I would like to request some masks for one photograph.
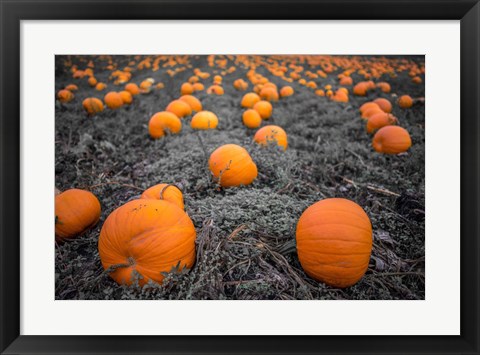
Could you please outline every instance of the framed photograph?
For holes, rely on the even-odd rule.
[[[71,353],[82,354],[289,353],[348,354],[371,353],[413,353],[480,354],[479,333],[478,155],[480,6],[477,1],[278,1],[178,1],[124,2],[102,1],[0,1],[2,27],[1,48],[1,254],[1,320],[0,347],[2,354]]]

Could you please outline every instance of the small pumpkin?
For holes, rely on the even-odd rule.
[[[89,77],[88,82],[88,83],[91,87],[95,87],[98,82],[96,78],[92,76],[93,77]]]
[[[191,127],[194,129],[206,130],[209,129],[214,129],[217,127],[218,123],[218,119],[216,115],[212,112],[208,111],[200,111],[194,115],[191,121]]]
[[[362,105],[359,110],[361,111],[359,112],[363,114],[366,110],[367,110],[371,108],[380,108],[380,106],[374,102],[373,102],[370,101],[363,104]]]
[[[107,87],[105,83],[101,82],[99,82],[95,87],[96,90],[99,91],[103,91]]]
[[[294,93],[294,89],[290,86],[283,86],[280,91],[280,95],[283,99],[283,97],[288,97],[293,95]]]
[[[367,120],[372,116],[378,113],[384,113],[384,112],[377,104],[376,108],[375,106],[373,106],[365,110],[361,115],[362,118],[366,120]]]
[[[183,195],[181,191],[177,186],[170,184],[161,183],[153,186],[144,191],[141,196],[142,199],[147,199],[164,200],[172,203],[176,205],[182,209],[184,209],[184,202]]]
[[[361,279],[368,268],[372,247],[372,227],[369,217],[359,205],[352,201],[341,198],[330,198],[318,202],[312,205],[305,210],[299,219],[296,230],[296,238],[298,257],[303,269],[310,277],[334,287],[343,288],[353,285]]]
[[[257,128],[261,125],[262,119],[260,115],[256,110],[252,109],[248,109],[243,113],[242,118],[243,123],[246,127],[251,128]]]
[[[116,267],[109,275],[119,284],[132,285],[135,272],[140,275],[139,284],[143,287],[150,279],[160,284],[164,278],[163,272],[169,272],[178,265],[180,269],[192,267],[195,261],[195,242],[196,234],[194,226],[191,220],[183,210],[174,204],[163,200],[145,199],[137,199],[126,203],[112,212],[106,220],[101,230],[98,245],[100,259],[105,270]]]
[[[279,97],[279,96],[278,92],[276,88],[271,86],[264,86],[261,90],[259,95],[261,99],[272,102],[273,101],[278,101]]]
[[[253,93],[252,92],[244,95],[241,101],[241,106],[247,108],[253,108],[254,105],[261,100],[259,96],[255,93]]]
[[[377,130],[385,126],[396,124],[397,120],[393,115],[385,112],[380,112],[373,115],[369,118],[367,122],[366,127],[368,133],[372,133]]]
[[[384,98],[378,98],[373,101],[373,102],[377,104],[383,111],[387,113],[391,113],[392,109],[392,105],[389,100],[388,100]]]
[[[117,92],[112,91],[108,93],[104,96],[104,101],[107,106],[108,107],[113,110],[117,109],[123,106],[124,103],[121,95]]]
[[[187,82],[181,85],[181,90],[180,88],[181,94],[182,95],[191,95],[194,91],[193,85]]]
[[[256,165],[251,158],[248,152],[243,147],[233,144],[227,144],[218,148],[210,155],[209,162],[209,167],[216,181],[223,187],[230,187],[251,184],[256,179],[258,171]]]
[[[66,86],[65,89],[71,91],[71,92],[76,91],[78,90],[78,86],[74,84],[70,84]]]
[[[373,138],[372,143],[373,148],[379,153],[392,154],[398,154],[407,151],[411,147],[412,143],[411,138],[408,132],[404,128],[397,126],[385,126],[377,131]]]
[[[224,90],[222,86],[215,84],[211,86],[207,89],[207,94],[223,95],[224,94]]]
[[[125,91],[131,92],[129,93],[134,96],[140,94],[140,90],[138,86],[134,83],[129,83],[124,86]]]
[[[149,122],[149,134],[153,139],[157,139],[162,137],[168,133],[176,134],[180,132],[182,127],[181,120],[173,113],[166,111],[161,111],[163,112],[158,112],[152,116]]]
[[[288,145],[287,136],[286,132],[280,127],[275,125],[268,125],[263,127],[257,131],[254,137],[254,141],[262,145],[267,145],[271,143],[275,143],[279,146],[283,147],[284,150],[286,150]]]
[[[191,95],[183,95],[178,99],[185,102],[191,107],[192,111],[198,112],[202,110],[202,105],[199,99]]]
[[[88,115],[95,115],[95,114],[103,111],[104,110],[104,106],[101,100],[97,98],[91,97],[90,98],[86,98],[82,103],[83,108],[87,111]]]
[[[413,105],[413,99],[408,95],[402,95],[398,100],[398,106],[404,109],[411,108]]]
[[[126,91],[122,91],[119,93],[121,97],[124,104],[129,105],[133,102],[133,98],[132,94],[128,91],[124,90]]]
[[[203,91],[205,88],[203,84],[199,82],[193,84],[193,88],[195,92],[199,91]]]
[[[55,196],[55,236],[57,240],[61,241],[74,238],[82,234],[98,223],[101,213],[101,208],[100,203],[95,195],[89,191],[78,189],[69,189]]]
[[[253,109],[257,111],[263,119],[267,119],[271,117],[273,109],[273,108],[270,102],[263,100],[262,100],[253,105]]]
[[[169,103],[169,104],[166,109],[166,111],[172,112],[174,114],[179,118],[184,118],[182,117],[188,116],[192,114],[192,109],[189,104],[184,101],[180,100],[174,100]]]
[[[58,91],[57,96],[58,100],[63,103],[67,103],[73,100],[74,99],[74,95],[71,91],[64,89]]]

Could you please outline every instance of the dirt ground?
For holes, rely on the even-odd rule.
[[[204,91],[196,93],[204,108],[218,114],[219,124],[216,130],[196,132],[190,128],[188,117],[184,119],[181,133],[156,140],[149,138],[147,125],[152,114],[164,110],[170,101],[180,96],[180,86],[193,74],[191,68],[170,77],[165,69],[133,71],[132,82],[138,83],[149,77],[165,84],[164,88],[136,97],[132,105],[114,111],[108,110],[89,118],[81,107],[83,99],[91,96],[101,98],[110,90],[120,91],[124,85],[115,86],[109,78],[111,71],[104,70],[97,56],[73,57],[69,58],[81,68],[90,59],[95,63],[95,78],[108,84],[107,90],[100,92],[89,86],[86,79],[74,79],[64,63],[66,57],[56,56],[56,92],[72,82],[79,87],[72,102],[65,104],[55,103],[55,186],[61,190],[76,188],[88,189],[98,197],[102,207],[101,219],[95,228],[73,241],[55,245],[55,299],[240,299],[244,300],[283,299],[374,299],[425,299],[425,110],[421,103],[405,111],[394,104],[393,113],[410,134],[413,143],[407,154],[383,155],[374,151],[358,110],[361,104],[378,97],[385,97],[395,103],[395,95],[408,94],[413,97],[425,97],[424,84],[413,84],[407,72],[399,73],[397,78],[383,77],[375,81],[389,81],[393,90],[387,95],[376,89],[363,98],[350,94],[350,103],[340,103],[315,95],[313,90],[297,83],[287,84],[261,67],[256,69],[279,86],[292,85],[296,94],[274,103],[273,118],[262,123],[279,125],[287,132],[289,146],[285,152],[274,147],[263,148],[252,142],[255,131],[243,126],[240,101],[245,92],[235,90],[232,84],[235,79],[246,78],[246,69],[241,67],[223,78],[224,96],[210,95]],[[97,248],[99,234],[104,221],[111,212],[129,200],[137,198],[147,188],[161,182],[180,184],[183,190],[186,210],[197,230],[197,260],[194,267],[179,274],[170,273],[162,284],[143,287],[117,285],[103,270]],[[364,208],[372,222],[374,243],[369,268],[362,280],[347,289],[335,289],[308,277],[301,268],[295,249],[295,229],[299,217],[309,205],[328,197],[343,197],[354,201]],[[249,151],[258,168],[258,177],[252,185],[237,188],[219,189],[212,179],[208,167],[208,157],[213,150],[226,143],[240,144]],[[190,58],[191,66],[215,74],[216,69],[209,67],[205,55]],[[324,78],[315,79],[319,86],[331,84],[338,89],[337,71]],[[114,60],[122,69],[133,57],[115,56]],[[424,57],[406,57],[390,59],[424,62]],[[353,82],[363,80],[356,74],[352,74]],[[211,77],[203,81],[208,88],[212,81]]]

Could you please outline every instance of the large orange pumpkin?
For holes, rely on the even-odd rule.
[[[218,123],[218,119],[216,115],[212,112],[208,111],[200,111],[194,115],[191,121],[191,127],[194,129],[204,130],[217,128]]]
[[[176,205],[182,209],[184,209],[184,204],[183,195],[181,191],[177,186],[170,184],[161,183],[153,186],[144,191],[141,196],[142,199],[147,199],[164,200],[172,203]]]
[[[388,154],[398,154],[406,151],[410,148],[412,144],[410,136],[408,132],[404,128],[397,126],[385,126],[377,131],[373,138],[372,143],[373,148],[378,152]]]
[[[275,125],[268,125],[263,127],[257,131],[254,137],[254,141],[262,145],[267,145],[271,143],[275,143],[279,146],[283,147],[285,151],[288,145],[286,132],[280,127]]]
[[[157,113],[152,116],[149,122],[149,132],[151,137],[155,139],[163,137],[167,133],[177,134],[181,131],[182,125],[181,120],[174,114],[170,112],[166,111],[162,111]]]
[[[163,272],[169,272],[178,265],[180,269],[192,267],[195,261],[195,242],[196,234],[194,226],[187,214],[180,208],[174,204],[166,201],[150,199],[139,199],[128,202],[111,213],[104,223],[100,234],[98,246],[101,261],[105,270],[114,267],[110,275],[117,283],[130,285],[135,272],[141,276],[138,284],[143,285],[150,280],[161,283],[164,278]]]
[[[362,278],[368,267],[372,246],[372,227],[368,216],[359,205],[349,200],[341,198],[331,198],[317,202],[306,209],[299,219],[296,230],[296,237],[298,257],[303,269],[310,277],[334,287],[344,288],[355,284]]]
[[[257,176],[258,171],[256,166],[249,154],[243,147],[233,144],[227,144],[218,148],[210,155],[209,162],[209,167],[216,181],[218,181],[221,186],[226,187],[245,185],[251,184]]]
[[[79,189],[69,189],[55,196],[55,235],[57,240],[64,240],[73,238],[82,234],[97,223],[101,214],[101,207],[99,202],[95,195],[91,192]]]
[[[86,110],[89,115],[95,115],[95,114],[103,111],[104,107],[104,106],[101,100],[97,98],[91,97],[90,98],[86,98],[82,103],[84,109]]]

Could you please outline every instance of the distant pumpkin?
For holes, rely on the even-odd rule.
[[[133,98],[132,94],[128,91],[124,90],[126,91],[122,91],[119,93],[121,97],[124,104],[129,105],[133,102]]]
[[[368,119],[366,127],[368,133],[372,133],[377,130],[385,126],[392,125],[396,123],[396,118],[392,115],[388,113],[384,112],[380,112],[373,115]]]
[[[253,108],[254,105],[261,100],[259,96],[255,93],[248,93],[244,95],[241,101],[241,106],[247,108]]]
[[[193,85],[187,82],[181,85],[181,90],[180,88],[181,94],[182,95],[191,95],[194,91]]]
[[[210,86],[207,90],[207,94],[223,95],[224,94],[224,90],[222,86],[214,84],[215,85]]]
[[[243,123],[246,127],[251,128],[257,128],[261,125],[262,119],[260,115],[256,110],[252,109],[248,109],[243,113],[242,118]]]
[[[144,191],[141,196],[142,199],[147,199],[164,200],[172,203],[180,207],[183,211],[184,207],[184,201],[182,192],[177,186],[170,184],[161,183],[153,186]]]
[[[134,96],[140,94],[140,90],[138,86],[134,83],[129,83],[124,86],[125,91],[131,92],[129,93]]]
[[[283,86],[280,91],[280,95],[283,99],[283,97],[288,97],[293,95],[294,93],[294,89],[290,86]]]
[[[93,77],[89,77],[88,82],[88,83],[91,87],[95,87],[97,83],[97,79],[96,78],[92,76]]]
[[[275,125],[268,125],[263,127],[257,131],[254,137],[254,141],[262,145],[267,145],[271,143],[274,143],[286,150],[288,145],[287,136],[286,132],[280,127]]]
[[[174,204],[163,200],[145,199],[137,199],[126,203],[112,212],[106,220],[101,230],[98,243],[99,255],[104,269],[108,270],[114,265],[109,275],[119,284],[132,285],[133,277],[137,272],[140,276],[139,285],[143,286],[150,280],[160,283],[164,280],[164,272],[170,272],[174,268],[178,266],[180,270],[184,268],[191,268],[195,261],[195,244],[196,234],[194,226],[191,220],[183,210]]]
[[[55,235],[57,240],[61,241],[74,238],[82,234],[97,224],[100,218],[101,212],[101,206],[96,196],[92,193],[88,191],[79,189],[69,189],[55,196]]]
[[[63,103],[67,103],[73,100],[74,98],[74,94],[70,91],[65,89],[61,89],[63,90],[58,91],[57,96],[58,100]]]
[[[407,151],[411,147],[412,143],[411,138],[408,132],[404,128],[397,126],[385,126],[377,131],[373,138],[372,143],[373,148],[379,153],[390,154],[398,154]]]
[[[391,113],[392,109],[392,105],[389,100],[388,100],[384,98],[378,98],[372,101],[377,104],[382,110],[383,111],[387,113]]]
[[[103,111],[104,110],[104,106],[101,100],[97,98],[91,97],[90,98],[86,98],[82,103],[82,105],[86,112],[90,115],[95,115],[95,114]]]
[[[164,136],[168,133],[176,134],[180,132],[182,127],[181,121],[174,113],[166,111],[162,111],[155,114],[150,119],[148,128],[150,136],[154,139],[160,138]]]
[[[305,210],[299,219],[296,230],[296,243],[298,256],[301,266],[309,276],[316,280],[337,288],[343,288],[351,286],[358,282],[367,271],[370,259],[373,241],[372,234],[372,227],[369,217],[359,205],[352,201],[341,198],[328,198],[315,203]]]
[[[112,91],[108,93],[104,96],[104,101],[107,106],[108,107],[113,110],[117,109],[123,106],[124,103],[121,95],[117,92]]]
[[[192,114],[192,109],[190,105],[184,101],[180,100],[174,100],[169,103],[169,104],[165,110],[174,113],[177,117],[182,118],[186,116],[188,116]]]
[[[95,88],[97,91],[101,91],[105,89],[107,88],[105,87],[107,87],[105,83],[101,82],[99,82],[95,87]]]
[[[191,107],[192,111],[198,112],[202,110],[202,105],[199,99],[191,95],[183,95],[178,99],[185,102]]]
[[[272,114],[273,108],[270,102],[263,100],[262,100],[253,105],[253,109],[254,109],[259,113],[262,118],[262,119],[266,119],[270,118]]]
[[[408,95],[402,95],[398,100],[398,106],[404,109],[411,108],[413,105],[413,99]]]
[[[273,101],[278,101],[279,97],[279,95],[277,89],[271,86],[264,86],[261,90],[259,95],[261,99],[272,102]]]
[[[207,111],[200,111],[194,115],[191,121],[191,127],[194,129],[205,130],[210,129],[214,129],[217,127],[218,123],[218,118],[213,112]]]
[[[210,155],[209,162],[209,167],[215,180],[223,187],[230,187],[251,184],[256,179],[258,171],[256,165],[251,158],[248,152],[243,147],[233,144],[227,144],[218,148]]]

